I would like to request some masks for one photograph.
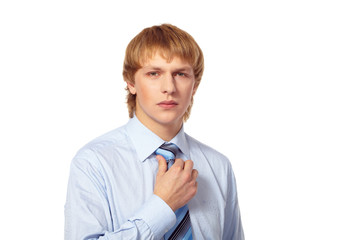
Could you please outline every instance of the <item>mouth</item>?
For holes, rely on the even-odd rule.
[[[179,104],[175,101],[171,100],[169,101],[163,101],[157,104],[159,106],[162,108],[169,109],[176,107]]]

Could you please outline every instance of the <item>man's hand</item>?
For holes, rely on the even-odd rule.
[[[198,175],[198,171],[193,168],[193,160],[188,160],[184,162],[182,159],[176,159],[174,163],[168,171],[167,166],[166,160],[162,156],[158,155],[157,158],[159,162],[159,167],[156,179],[154,190],[154,194],[158,196],[166,202],[171,208],[174,212],[189,202],[195,195],[197,191],[197,184],[196,179]]]

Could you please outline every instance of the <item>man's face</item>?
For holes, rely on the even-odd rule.
[[[168,62],[157,53],[154,57],[145,62],[142,67],[135,74],[135,84],[128,83],[128,86],[132,94],[136,94],[136,115],[141,122],[146,126],[150,128],[157,128],[163,126],[168,126],[177,128],[181,126],[183,116],[188,107],[195,92],[194,86],[195,82],[194,74],[191,65],[177,57],[174,57],[171,62]]]

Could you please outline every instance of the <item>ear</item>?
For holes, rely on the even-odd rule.
[[[129,82],[127,82],[127,86],[130,92],[131,92],[134,96],[136,93],[135,85],[133,83]]]
[[[198,88],[199,84],[196,86],[194,84],[193,93],[192,91],[192,96],[194,96]]]

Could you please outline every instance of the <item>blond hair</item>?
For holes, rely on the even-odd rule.
[[[194,72],[195,82],[194,88],[196,89],[200,83],[204,69],[204,60],[202,51],[191,35],[175,26],[168,24],[162,24],[162,25],[146,28],[133,38],[128,45],[126,50],[123,68],[123,75],[124,81],[135,85],[134,75],[142,66],[146,60],[152,58],[157,52],[168,61],[172,61],[173,57],[178,57],[187,62],[192,66]],[[126,86],[127,94],[127,102],[130,119],[133,117],[136,106],[136,94],[132,94]],[[185,121],[189,118],[192,105],[193,105],[193,96],[191,102],[182,119]]]

